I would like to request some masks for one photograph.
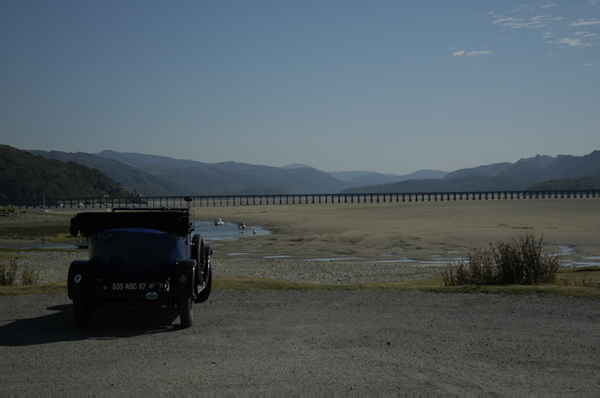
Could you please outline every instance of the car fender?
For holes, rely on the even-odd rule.
[[[191,260],[180,260],[175,263],[171,281],[171,288],[172,294],[175,299],[184,299],[193,297],[194,292],[195,274],[197,265],[196,260],[189,259]]]
[[[76,299],[85,299],[91,282],[91,270],[88,260],[75,260],[70,264],[68,275],[68,297],[73,300]]]

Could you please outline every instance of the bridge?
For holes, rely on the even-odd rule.
[[[204,196],[190,196],[192,206],[234,206],[267,205],[323,204],[332,203],[374,203],[477,200],[513,200],[596,198],[600,197],[600,189],[588,190],[528,191],[496,191],[474,192],[434,192],[412,193],[383,193],[291,194],[261,195],[226,195]],[[150,207],[181,207],[188,206],[184,196],[145,196],[113,197],[103,196],[97,197],[50,198],[23,200],[0,200],[0,206],[8,206],[20,209],[37,208],[72,208]]]

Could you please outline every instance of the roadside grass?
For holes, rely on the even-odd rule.
[[[367,291],[371,290],[400,291],[406,290],[445,293],[503,294],[515,294],[546,295],[570,297],[600,298],[600,267],[585,267],[587,268],[564,269],[559,270],[556,283],[544,285],[497,285],[493,286],[479,285],[444,286],[443,278],[412,281],[372,283],[344,285],[334,285],[303,283],[263,278],[253,278],[237,276],[214,276],[212,289],[221,290],[255,291],[262,290],[303,291],[323,290],[328,291],[342,290],[349,291]],[[0,286],[0,296],[16,295],[67,294],[67,281],[55,282],[57,283],[28,286]]]
[[[68,226],[52,224],[47,225],[45,224],[36,224],[38,225],[20,226],[8,226],[0,227],[0,238],[18,240],[41,240],[51,242],[76,241],[77,239],[69,234],[68,233]]]
[[[27,240],[34,240],[57,241],[72,240],[76,239],[69,234],[70,219],[72,215],[53,213],[49,212],[45,213],[28,212],[27,210],[22,210],[18,212],[23,214],[27,213],[43,215],[43,218],[34,217],[27,219],[20,219],[14,220],[10,218],[2,218],[0,225],[0,238],[6,239]],[[12,214],[7,212],[4,214]]]
[[[29,248],[25,249],[13,248],[0,248],[0,253],[22,252],[65,252],[69,253],[78,251],[74,248],[75,249],[63,249],[41,248]]]

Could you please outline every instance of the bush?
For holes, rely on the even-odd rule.
[[[0,265],[0,285],[5,286],[10,286],[14,284],[16,280],[18,265],[17,259],[11,259],[8,266],[5,264]]]
[[[24,271],[22,273],[22,285],[37,285],[38,283],[39,271],[32,270],[26,267]]]
[[[17,275],[18,267],[18,263],[17,259],[10,259],[8,267],[5,263],[0,265],[0,286],[10,286],[15,284]],[[21,275],[21,281],[22,285],[37,285],[38,283],[39,271],[32,270],[26,267],[23,271]]]
[[[543,236],[537,242],[533,234],[526,234],[516,239],[512,239],[510,243],[500,242],[494,248],[491,243],[489,249],[473,249],[468,252],[468,265],[461,261],[454,264],[450,262],[444,272],[443,278],[446,286],[473,284],[495,285],[500,284],[542,284],[555,282],[559,264],[557,256],[550,256],[542,253],[543,243]]]

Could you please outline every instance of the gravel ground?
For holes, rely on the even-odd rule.
[[[113,304],[95,312],[91,329],[82,331],[75,329],[70,299],[61,295],[19,296],[1,297],[0,346],[1,359],[0,394],[241,394],[314,394],[318,393],[387,394],[425,393],[476,394],[593,394],[600,390],[598,351],[600,344],[600,314],[598,300],[531,296],[440,294],[419,292],[271,291],[248,292],[214,291],[208,302],[194,306],[195,325],[181,330],[175,309],[148,307],[135,312]],[[417,279],[438,274],[440,265],[373,263],[271,259],[214,258],[215,275],[239,275],[331,284]],[[88,256],[86,252],[10,252],[21,257],[18,264],[39,269],[42,281],[64,280],[70,261]]]
[[[268,278],[320,284],[344,284],[395,281],[416,280],[440,276],[444,265],[434,264],[404,263],[393,263],[361,262],[345,260],[339,261],[323,261],[275,259],[237,258],[213,258],[213,271],[215,276],[226,275],[232,275],[261,278]],[[77,252],[36,252],[17,251],[4,253],[8,258],[17,257],[20,271],[27,268],[39,271],[38,283],[48,283],[65,280],[67,276],[69,266],[72,261],[78,259],[87,259],[89,254],[85,251]],[[19,278],[16,284],[20,284]]]
[[[596,395],[600,389],[598,350],[600,346],[600,300],[521,295],[445,294],[397,291],[266,291],[246,292],[215,290],[207,302],[194,307],[194,326],[181,330],[175,309],[146,307],[135,312],[115,305],[94,312],[91,329],[82,331],[75,328],[70,300],[64,295],[0,296],[0,395],[33,394],[368,394],[543,394]],[[532,227],[557,242],[571,242],[587,256],[597,256],[597,201],[577,201],[427,204],[416,206],[302,206],[219,208],[219,217],[280,226],[281,233],[266,237],[249,238],[260,251],[255,258],[241,258],[230,254],[247,252],[245,240],[215,247],[214,275],[237,275],[331,284],[421,279],[440,275],[441,264],[371,262],[395,251],[397,256],[427,259],[465,247],[478,247]],[[65,281],[70,261],[87,258],[87,252],[0,252],[1,259],[19,255],[19,267],[40,270],[39,282]],[[307,253],[317,257],[358,257],[364,260],[320,261],[305,259]],[[287,254],[297,259],[265,259],[261,256]]]
[[[600,319],[597,300],[531,296],[476,295],[391,291],[310,291],[261,291],[255,292],[215,291],[208,302],[194,307],[195,323],[190,329],[179,329],[175,310],[146,307],[135,312],[119,306],[107,307],[94,313],[93,328],[81,332],[73,325],[71,301],[60,295],[22,296],[1,297],[0,336],[0,394],[103,394],[430,394],[514,395],[519,394],[578,394],[595,395],[600,389],[599,375]]]
[[[44,251],[35,252],[27,251],[3,252],[6,258],[17,258],[19,269],[16,284],[20,284],[21,272],[26,268],[39,271],[38,282],[42,284],[66,280],[70,263],[74,260],[79,259],[88,259],[88,251],[74,252]]]

